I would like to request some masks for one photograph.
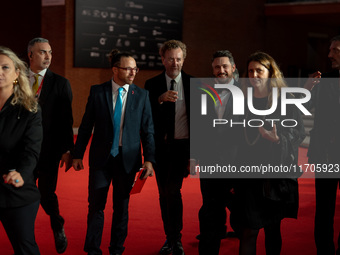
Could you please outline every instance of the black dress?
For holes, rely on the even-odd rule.
[[[235,188],[235,202],[231,217],[231,224],[234,229],[246,228],[259,229],[280,221],[285,217],[291,217],[296,218],[298,206],[298,187],[296,178],[286,179],[271,179],[256,178],[252,179],[240,179]],[[257,127],[250,127],[246,125],[244,129],[244,138],[241,142],[238,159],[238,164],[241,166],[277,165],[288,163],[297,164],[297,154],[298,146],[305,137],[302,120],[299,112],[294,106],[287,109],[288,114],[284,118],[292,118],[296,120],[298,124],[295,128],[283,128],[278,122],[277,127],[277,133],[281,140],[279,145],[261,137]],[[262,110],[267,108],[267,97],[265,98],[253,98],[253,104],[255,109]],[[283,119],[280,115],[280,103],[278,103],[278,109],[271,115],[266,117],[266,119]],[[251,119],[263,119],[263,116],[257,116],[248,111],[245,117],[246,122]],[[292,162],[287,162],[287,154],[294,154]]]

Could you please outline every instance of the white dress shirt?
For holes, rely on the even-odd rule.
[[[178,92],[178,98],[175,103],[175,124],[174,139],[188,139],[189,137],[188,119],[187,117],[185,100],[184,93],[183,84],[181,74],[180,72],[179,74],[175,79],[174,90]],[[169,90],[171,85],[171,81],[172,79],[166,74],[165,73],[166,78],[167,88]]]
[[[129,89],[129,84],[125,84],[123,87],[122,96],[122,110],[120,126],[119,145],[120,146],[122,146],[122,136],[124,119],[126,106],[127,96]],[[117,98],[118,94],[118,89],[122,86],[120,86],[112,80],[112,93],[113,107],[113,111],[114,113]]]

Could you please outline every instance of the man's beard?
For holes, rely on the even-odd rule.
[[[222,77],[218,76],[216,78],[218,82],[223,83],[229,83],[231,81],[232,77],[228,77],[228,74],[226,73],[222,73],[226,76]]]

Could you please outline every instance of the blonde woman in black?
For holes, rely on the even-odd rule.
[[[37,188],[34,180],[33,171],[36,166],[40,151],[42,137],[41,114],[37,102],[33,96],[27,76],[27,69],[25,64],[10,49],[0,46],[0,158],[0,172],[2,177],[0,180],[0,220],[3,225],[14,250],[15,255],[36,255],[40,254],[34,235],[34,226],[35,220],[39,206],[40,194]]]

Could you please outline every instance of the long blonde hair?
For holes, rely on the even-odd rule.
[[[263,52],[255,52],[249,56],[247,63],[247,70],[250,63],[251,62],[257,62],[264,66],[269,72],[269,76],[268,87],[269,91],[268,98],[268,106],[271,107],[272,103],[272,88],[276,87],[279,88],[278,91],[278,98],[280,95],[280,91],[282,87],[287,87],[287,85],[284,79],[284,77],[282,73],[274,59],[268,54]],[[244,93],[247,93],[247,87],[251,86],[247,78],[247,82],[245,84],[244,83],[242,88]],[[248,72],[246,72],[246,77],[249,78]]]
[[[34,96],[31,88],[29,83],[28,74],[27,64],[18,58],[18,56],[10,49],[6,47],[0,46],[0,55],[5,55],[13,61],[15,69],[20,73],[18,77],[13,84],[14,97],[11,102],[12,105],[21,105],[29,111],[33,112],[37,112],[38,107],[38,103]]]

